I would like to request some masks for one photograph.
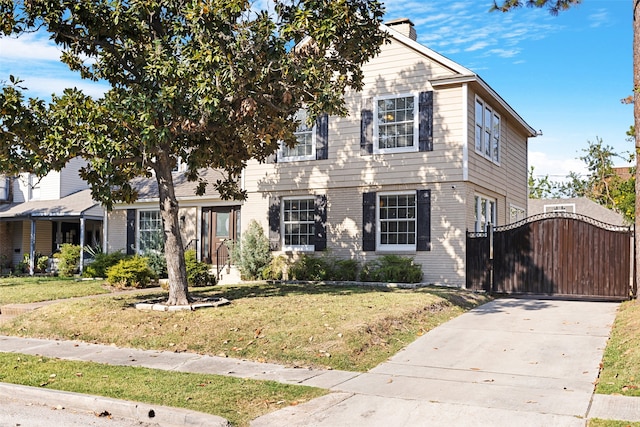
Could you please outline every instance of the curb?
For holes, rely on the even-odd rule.
[[[48,390],[27,386],[4,383],[0,383],[0,398],[5,399],[11,398],[49,405],[59,405],[72,409],[92,412],[98,414],[105,412],[115,416],[134,420],[138,422],[152,422],[165,427],[229,427],[230,423],[225,419],[221,417],[190,410],[110,398],[56,390]]]

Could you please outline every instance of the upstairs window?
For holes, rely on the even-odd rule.
[[[375,141],[374,148],[374,153],[406,152],[411,151],[418,151],[418,113],[417,108],[418,104],[417,95],[411,94],[397,96],[376,98],[374,104],[374,137]]]
[[[282,162],[287,162],[313,160],[322,160],[328,158],[328,115],[324,114],[318,116],[314,125],[309,127],[308,120],[308,116],[306,110],[300,110],[296,115],[294,119],[298,121],[299,125],[294,132],[297,142],[295,146],[291,148],[282,143],[277,155],[277,161]]]
[[[477,153],[492,161],[498,165],[500,162],[500,126],[501,120],[499,115],[480,98],[476,98],[475,113],[475,149]]]
[[[310,160],[315,159],[315,134],[314,130],[315,126],[309,126],[307,122],[307,114],[305,110],[300,110],[296,115],[295,120],[300,122],[294,133],[297,143],[292,149],[283,144],[282,149],[282,160]]]

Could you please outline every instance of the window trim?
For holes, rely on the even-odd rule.
[[[497,165],[500,166],[501,162],[502,136],[502,119],[500,114],[485,101],[480,97],[476,95],[474,105],[474,148],[476,153]],[[478,140],[477,136],[478,128],[478,104],[482,104],[482,119],[480,139],[480,146],[478,146]],[[498,126],[497,151],[494,156],[494,141],[496,141],[495,134],[494,136],[493,122],[496,117],[498,121]],[[490,114],[492,123],[488,126],[489,128],[488,147],[485,139],[485,135],[487,131],[487,127],[484,122],[486,117],[485,115],[488,111]],[[486,152],[488,148],[489,153]]]
[[[474,193],[474,228],[475,232],[485,232],[488,224],[489,223],[493,224],[494,226],[497,225],[497,209],[498,205],[496,199],[485,195],[480,193]],[[482,225],[479,219],[480,207],[484,201],[485,207],[486,210],[492,202],[494,207],[491,213],[491,221],[485,221],[484,225]]]
[[[373,113],[373,154],[381,154],[398,153],[415,152],[419,152],[419,129],[420,119],[419,115],[420,111],[419,106],[419,93],[415,92],[410,92],[408,93],[401,93],[374,97],[372,109]],[[413,145],[408,147],[384,148],[379,148],[379,132],[378,109],[378,101],[382,100],[403,98],[407,98],[412,97],[414,101],[413,110]]]
[[[313,208],[313,217],[310,221],[302,222],[296,222],[299,223],[312,224],[314,228],[314,232],[310,235],[315,239],[315,196],[311,195],[305,195],[303,196],[290,196],[282,197],[280,201],[280,211],[281,249],[282,251],[297,252],[315,252],[315,244],[303,245],[287,245],[286,242],[285,212],[285,202],[293,200],[307,200],[311,201]]]
[[[280,163],[316,160],[317,154],[317,135],[318,125],[316,120],[311,128],[306,132],[310,132],[312,137],[311,146],[311,154],[304,156],[285,156],[284,153],[285,149],[284,142],[281,141],[277,152],[277,161]],[[293,133],[295,137],[297,133],[302,133],[296,130]],[[305,116],[304,120],[308,119],[305,110]]]
[[[162,226],[162,217],[161,213],[159,209],[149,208],[143,209],[136,209],[136,225],[135,230],[136,234],[135,247],[135,254],[143,254],[141,246],[141,232],[142,230],[140,225],[141,221],[141,213],[146,212],[156,212],[160,219],[160,232],[161,236],[164,233]],[[158,249],[153,249],[153,252],[164,253],[164,241],[162,243],[163,247],[161,251],[156,250]],[[164,239],[164,235],[160,237]]]
[[[563,212],[576,213],[576,203],[560,203],[558,204],[547,204],[543,205],[543,213],[558,212]]]
[[[417,252],[418,230],[418,198],[416,190],[408,190],[406,191],[396,191],[376,192],[376,234],[375,238],[376,240],[376,251],[383,252]],[[381,233],[382,231],[380,215],[380,197],[389,196],[392,195],[406,195],[414,197],[414,244],[381,244]]]

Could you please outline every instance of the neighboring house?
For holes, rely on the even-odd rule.
[[[529,199],[528,204],[528,212],[529,216],[553,212],[562,212],[573,213],[585,216],[607,224],[619,226],[628,226],[632,225],[625,221],[624,217],[620,214],[601,205],[585,197],[578,197],[580,198]]]
[[[58,250],[61,244],[68,243],[79,245],[102,245],[102,225],[104,217],[104,210],[99,203],[92,200],[87,184],[78,176],[78,171],[85,163],[78,158],[70,161],[66,167],[59,172],[51,172],[41,179],[26,173],[10,179],[6,178],[0,179],[5,185],[4,198],[0,199],[0,261],[8,262],[13,267],[24,261],[26,256],[33,260],[35,254],[46,256],[50,256]]]
[[[252,219],[258,221],[269,235],[274,255],[283,254],[288,256],[326,251],[337,257],[367,261],[385,254],[399,254],[413,257],[423,267],[424,282],[461,286],[465,283],[466,231],[483,230],[490,222],[501,226],[527,216],[527,152],[528,138],[537,134],[496,92],[475,73],[418,43],[412,23],[404,18],[382,26],[391,35],[391,43],[383,45],[381,53],[364,66],[365,84],[363,91],[346,93],[347,117],[321,116],[313,127],[301,126],[297,133],[299,144],[293,149],[283,147],[270,163],[249,162],[241,182],[248,195],[246,202],[224,203],[216,194],[198,197],[184,193],[179,199],[184,219],[183,238],[185,242],[195,241],[199,256],[214,263],[212,254],[223,238],[237,239]],[[159,226],[157,193],[150,192],[133,205],[120,205],[108,216],[107,237],[109,250],[143,251]]]

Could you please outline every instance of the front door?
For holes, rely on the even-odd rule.
[[[228,207],[213,207],[203,208],[202,213],[202,261],[211,264],[217,264],[217,255],[223,263],[228,259],[228,252],[224,241],[231,240],[236,240],[237,232],[237,222],[239,215],[239,207],[233,206]]]

